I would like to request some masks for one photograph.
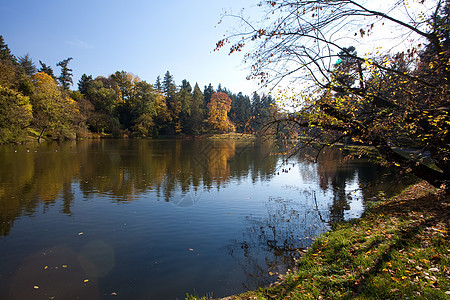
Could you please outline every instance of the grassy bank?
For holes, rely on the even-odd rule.
[[[236,133],[226,133],[222,134],[215,134],[208,136],[208,139],[212,139],[215,140],[220,139],[224,139],[245,140],[252,140],[256,139],[256,136],[252,134]]]
[[[442,299],[450,299],[449,277],[450,273],[448,228],[449,210],[449,198],[441,196],[435,189],[424,182],[410,187],[398,196],[383,202],[372,208],[360,219],[340,224],[333,230],[317,238],[312,247],[298,263],[298,268],[288,274],[281,280],[268,287],[238,295],[222,298],[227,300],[236,299]],[[202,298],[188,297],[188,299],[210,299]]]

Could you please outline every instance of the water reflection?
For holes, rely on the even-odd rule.
[[[292,163],[285,163],[277,169],[277,174],[283,173],[288,174],[298,171],[300,175],[298,185],[286,184],[284,189],[292,191],[291,198],[269,197],[265,202],[267,213],[263,217],[250,215],[245,218],[246,225],[241,239],[232,240],[228,246],[229,252],[239,263],[246,274],[246,279],[243,286],[246,290],[268,285],[276,280],[279,274],[284,274],[288,268],[295,267],[295,261],[303,254],[302,250],[310,246],[316,236],[328,230],[332,224],[346,219],[359,217],[363,210],[367,199],[373,199],[380,191],[384,191],[388,196],[397,193],[408,183],[412,183],[415,179],[403,176],[401,185],[399,174],[394,171],[375,164],[366,159],[351,159],[341,151],[329,150],[323,152],[316,163],[306,159],[311,153],[303,153]]]
[[[328,229],[331,223],[360,215],[367,200],[377,194],[379,187],[386,182],[394,183],[399,175],[364,160],[347,160],[341,151],[325,151],[316,163],[304,159],[306,152],[286,163],[272,153],[270,145],[261,145],[254,142],[195,140],[90,140],[75,142],[0,146],[0,239],[4,240],[0,252],[11,258],[0,266],[15,270],[25,263],[36,269],[26,257],[40,257],[43,248],[51,249],[58,259],[69,252],[68,259],[78,272],[71,277],[78,278],[85,276],[95,278],[96,289],[118,292],[122,277],[132,278],[133,285],[121,290],[129,298],[149,294],[151,290],[162,298],[171,299],[174,294],[182,296],[193,286],[199,294],[214,291],[215,296],[225,295],[268,284],[288,268],[299,254],[298,249],[310,246],[313,237]],[[19,282],[28,278],[28,271],[0,284],[0,299],[4,294],[1,288],[9,284],[20,291]],[[170,295],[162,287],[174,277],[191,279],[177,280],[178,290],[174,285]],[[40,222],[21,224],[15,233],[14,228],[25,216],[33,217]],[[43,236],[21,240],[20,234],[29,234],[30,228]],[[205,270],[213,271],[212,265],[217,266],[216,276],[205,276]],[[92,235],[76,235],[82,230],[89,230]],[[224,285],[224,274],[231,274]],[[149,288],[150,281],[159,283]],[[59,227],[52,232],[53,223]]]
[[[241,239],[231,241],[229,248],[230,253],[240,264],[246,275],[246,279],[242,286],[247,290],[267,285],[275,280],[279,274],[284,274],[288,268],[293,267],[296,259],[302,254],[302,250],[310,246],[313,238],[327,229],[326,223],[322,222],[321,210],[315,209],[311,210],[311,202],[314,198],[314,193],[304,192],[302,202],[297,199],[269,198],[265,204],[268,214],[261,218],[251,215],[246,217],[246,226]]]
[[[246,142],[197,140],[193,141],[171,140],[166,141],[104,140],[93,140],[77,142],[39,144],[24,146],[3,146],[0,151],[0,216],[1,220],[0,235],[7,235],[15,219],[21,215],[32,215],[40,203],[44,203],[44,208],[62,198],[61,212],[70,215],[73,200],[72,183],[76,180],[80,182],[81,189],[86,196],[98,193],[109,195],[113,201],[131,201],[139,195],[152,191],[156,193],[156,200],[175,201],[182,206],[191,205],[196,202],[201,189],[221,188],[227,185],[232,178],[238,182],[250,175],[254,183],[258,180],[268,181],[279,172],[278,157],[270,155],[270,148]],[[301,163],[300,176],[306,182],[318,182],[322,192],[332,189],[333,203],[330,208],[330,222],[342,220],[351,200],[351,193],[363,186],[361,200],[373,197],[380,188],[380,184],[388,184],[391,189],[399,174],[392,173],[363,159],[348,161],[342,152],[329,150],[320,155],[317,164],[304,159],[305,153],[292,164]],[[290,164],[282,167],[282,172],[289,172]],[[180,197],[174,197],[176,192],[181,193]],[[357,184],[348,189],[352,182]]]
[[[79,181],[81,189],[86,196],[97,193],[109,195],[113,201],[131,201],[141,194],[154,190],[158,200],[162,198],[166,201],[177,201],[183,205],[180,197],[174,199],[175,192],[180,191],[184,196],[189,195],[192,203],[196,201],[195,193],[199,188],[207,189],[224,187],[231,178],[239,179],[247,176],[251,172],[253,179],[271,177],[276,167],[277,158],[270,156],[266,147],[258,147],[253,144],[234,141],[216,141],[200,140],[189,142],[180,140],[172,141],[94,140],[77,142],[36,144],[24,146],[3,146],[0,151],[0,207],[1,235],[8,235],[14,219],[24,214],[29,215],[34,213],[40,203],[44,203],[44,209],[62,196],[63,202],[61,209],[63,213],[70,214],[73,199],[72,184],[75,180]]]

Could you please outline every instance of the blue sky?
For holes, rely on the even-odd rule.
[[[77,89],[77,82],[83,73],[95,76],[107,76],[117,71],[124,70],[134,74],[150,83],[154,83],[158,75],[163,76],[168,69],[179,85],[183,79],[190,80],[192,87],[197,81],[201,88],[211,82],[216,89],[219,83],[236,93],[241,91],[245,94],[250,94],[256,89],[256,85],[244,79],[249,72],[242,63],[242,55],[229,55],[225,50],[214,52],[215,44],[233,23],[217,25],[224,10],[238,12],[244,7],[254,6],[258,1],[244,0],[229,0],[225,1],[205,0],[177,0],[161,1],[129,0],[125,1],[107,0],[90,0],[66,1],[60,0],[24,1],[0,0],[0,32],[14,55],[22,56],[28,53],[39,68],[39,59],[51,66],[58,75],[60,70],[56,63],[69,57],[74,57],[68,66],[73,69],[74,81],[73,89]]]

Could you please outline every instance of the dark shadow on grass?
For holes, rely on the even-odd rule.
[[[430,228],[442,222],[447,223],[450,215],[449,197],[442,198],[435,194],[429,194],[415,198],[410,194],[404,197],[395,199],[372,209],[364,216],[369,220],[379,215],[394,216],[401,219],[412,218],[411,213],[416,212],[417,220],[400,229],[397,234],[398,238],[374,261],[374,265],[370,269],[359,274],[355,281],[345,283],[341,287],[347,289],[349,293],[345,297],[352,298],[364,296],[370,297],[373,296],[366,287],[381,271],[382,266],[390,260],[393,254],[397,251],[408,248],[421,242],[420,233],[427,228]],[[284,295],[288,295],[296,289],[299,283],[307,278],[303,277],[291,282],[284,282],[275,288],[264,291],[265,296],[278,299],[283,299]],[[367,246],[353,253],[355,256],[362,251],[366,252],[377,248],[384,241],[376,239]],[[325,286],[327,290],[334,289],[330,286]],[[324,276],[329,276],[334,274],[320,274]],[[355,220],[354,223],[357,224],[359,220]],[[338,248],[336,254],[342,248]]]

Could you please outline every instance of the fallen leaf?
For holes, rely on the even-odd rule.
[[[437,268],[430,268],[429,271],[434,272],[439,272],[439,269]]]

